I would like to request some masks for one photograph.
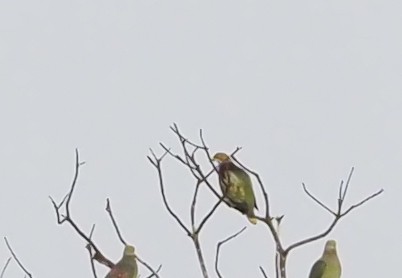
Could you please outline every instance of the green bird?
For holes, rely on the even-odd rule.
[[[137,265],[135,253],[135,249],[134,247],[130,245],[126,245],[124,249],[123,256],[119,262],[114,266],[106,276],[105,278],[137,278],[138,267]]]
[[[324,251],[322,257],[317,261],[315,263],[312,268],[310,273],[309,278],[340,278],[342,270],[340,262],[337,253],[336,244],[336,240],[328,240],[325,245]]]
[[[254,208],[258,209],[256,203],[251,180],[247,172],[235,165],[227,154],[223,153],[216,153],[213,157],[213,161],[219,162],[218,170],[219,182],[224,198],[225,203],[231,207],[236,209],[247,216],[249,220],[252,224],[256,224],[257,220],[254,213]]]

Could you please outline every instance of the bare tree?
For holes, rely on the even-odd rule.
[[[157,172],[162,198],[168,212],[191,239],[194,244],[203,276],[205,278],[209,277],[203,256],[201,250],[201,246],[198,235],[205,224],[215,212],[217,208],[222,202],[224,196],[215,190],[209,179],[214,172],[217,173],[217,169],[213,162],[209,149],[203,137],[202,129],[200,131],[199,138],[199,142],[192,141],[182,134],[177,125],[173,124],[170,128],[179,141],[179,145],[181,149],[181,154],[173,152],[171,148],[160,142],[162,153],[159,158],[151,148],[151,154],[148,158]],[[283,216],[273,216],[270,212],[270,208],[269,195],[263,182],[258,173],[240,162],[236,157],[237,152],[242,148],[237,147],[231,154],[232,160],[254,177],[257,181],[262,193],[265,206],[265,214],[255,217],[260,221],[266,224],[274,242],[276,247],[275,269],[277,278],[286,278],[287,259],[291,251],[297,248],[325,237],[330,233],[338,223],[340,219],[346,216],[353,210],[361,206],[382,193],[383,188],[365,198],[359,202],[347,208],[344,207],[344,201],[347,195],[354,169],[352,168],[346,181],[340,183],[338,197],[338,204],[335,210],[331,209],[310,192],[304,183],[302,185],[305,194],[320,206],[331,214],[332,218],[332,222],[321,232],[293,243],[286,247],[283,244],[277,229],[281,222]],[[194,179],[195,188],[190,209],[191,213],[191,228],[186,227],[182,220],[174,211],[170,205],[166,196],[162,164],[166,157],[172,158],[188,170]],[[199,226],[195,225],[194,212],[196,210],[197,196],[199,189],[202,184],[206,185],[212,195],[216,196],[217,200],[208,213],[200,221]],[[216,276],[223,277],[218,268],[219,250],[222,244],[229,240],[233,239],[237,234],[221,242],[218,243],[215,264]],[[210,168],[206,170],[202,169],[199,159],[199,153],[203,154],[205,159],[209,162]],[[264,277],[268,277],[264,269],[260,266],[261,273]]]
[[[84,162],[80,162],[78,149],[76,151],[75,172],[69,192],[65,196],[60,203],[57,204],[52,197],[49,197],[53,205],[55,211],[58,224],[68,223],[74,230],[86,243],[86,247],[89,253],[91,267],[94,278],[98,277],[96,271],[94,262],[97,262],[110,268],[114,267],[114,263],[103,254],[92,239],[95,226],[94,224],[89,234],[87,234],[80,229],[78,225],[71,216],[70,208],[70,204],[76,185],[77,185],[80,167],[84,165]],[[106,210],[111,220],[117,235],[122,244],[126,246],[127,242],[123,238],[113,214],[111,207],[110,200],[106,199]],[[161,267],[160,265],[156,271],[154,269],[137,255],[136,256],[137,260],[147,268],[152,273],[147,277],[155,277],[159,278],[158,272],[160,271]],[[63,215],[60,210],[64,207],[66,213]]]
[[[162,152],[159,156],[151,148],[148,160],[155,169],[158,177],[158,182],[164,206],[170,215],[185,234],[189,237],[193,244],[203,278],[212,277],[207,267],[200,238],[201,232],[205,229],[208,222],[215,213],[218,207],[222,204],[225,196],[215,190],[215,186],[210,181],[211,176],[218,173],[218,169],[213,163],[209,149],[200,130],[198,142],[191,141],[181,133],[177,125],[173,124],[170,128],[178,140],[181,152],[177,153],[164,144],[160,143]],[[249,168],[238,160],[236,154],[242,149],[238,147],[230,155],[233,161],[254,177],[257,182],[264,200],[264,214],[255,216],[258,220],[266,225],[276,248],[274,265],[276,278],[286,278],[287,260],[290,253],[295,249],[325,237],[330,234],[340,220],[354,210],[382,193],[384,189],[381,189],[358,202],[346,208],[344,202],[350,186],[354,168],[352,168],[345,182],[341,181],[338,192],[336,209],[332,209],[310,192],[304,182],[302,186],[304,193],[320,207],[329,213],[332,219],[331,223],[321,232],[284,247],[278,231],[283,216],[272,216],[271,211],[269,194],[258,172]],[[92,271],[93,277],[97,278],[96,262],[110,268],[114,267],[114,263],[106,257],[92,238],[95,228],[94,224],[88,234],[84,232],[71,215],[70,205],[78,180],[80,170],[84,163],[79,160],[79,150],[75,150],[75,173],[69,190],[60,202],[56,202],[53,198],[49,197],[53,206],[58,225],[66,224],[73,228],[74,232],[84,240],[89,256],[89,260]],[[190,218],[190,225],[186,225],[181,216],[177,214],[167,197],[164,175],[165,168],[163,162],[168,158],[172,159],[187,170],[194,179],[194,192],[191,197],[191,204],[189,208]],[[214,203],[203,217],[196,219],[196,213],[200,189],[205,186],[216,199]],[[223,245],[234,239],[247,229],[244,227],[216,244],[215,265],[215,276],[221,278],[225,277],[219,269],[219,259]],[[20,261],[6,238],[5,242],[12,256],[6,262],[0,274],[0,278],[3,278],[11,259],[15,260],[25,275],[32,278],[33,276]],[[127,245],[112,210],[111,201],[106,198],[106,210],[118,238],[123,245]],[[159,278],[162,265],[155,269],[137,255],[136,259],[149,271],[148,278],[155,277]],[[269,278],[263,267],[259,266],[262,277]],[[203,170],[200,157],[209,165]]]

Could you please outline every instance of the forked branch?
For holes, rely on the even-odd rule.
[[[17,263],[18,265],[28,277],[32,278],[33,276],[26,268],[18,258],[8,241],[6,237],[4,237],[4,240],[7,247],[13,258]],[[5,270],[7,266],[9,261],[8,261],[3,269],[1,276],[3,276]]]
[[[151,155],[147,158],[157,171],[160,190],[163,202],[167,211],[181,228],[191,239],[194,245],[202,273],[204,278],[208,277],[208,273],[200,242],[199,236],[209,219],[213,216],[219,206],[223,201],[223,197],[216,191],[208,179],[216,170],[211,160],[210,155],[202,137],[202,132],[200,136],[202,144],[197,144],[184,137],[179,130],[176,124],[170,127],[170,128],[177,137],[180,143],[182,155],[175,153],[169,148],[162,143],[159,144],[164,151],[161,156],[157,156],[151,148]],[[175,160],[187,168],[192,177],[195,179],[195,187],[190,206],[190,227],[187,227],[182,219],[174,210],[171,206],[166,195],[165,185],[162,168],[162,163],[167,156]],[[204,184],[218,199],[208,212],[198,222],[195,218],[199,192]],[[206,154],[207,159],[213,167],[207,173],[203,170],[196,158],[199,153]],[[238,148],[234,153],[240,149]]]
[[[93,231],[93,227],[91,232],[89,236],[81,230],[78,225],[73,219],[71,215],[70,208],[70,203],[72,199],[75,187],[76,187],[78,179],[80,167],[86,163],[80,161],[78,149],[75,149],[75,171],[72,183],[69,191],[58,205],[53,198],[49,196],[50,199],[55,211],[58,225],[61,225],[67,222],[75,231],[87,244],[87,248],[89,251],[91,256],[91,265],[93,272],[95,278],[96,276],[96,272],[94,267],[92,267],[94,260],[110,268],[114,267],[114,263],[103,255],[103,254],[96,245],[91,238]],[[64,208],[65,210],[65,215],[62,214],[60,210]]]
[[[79,157],[79,153],[77,149],[75,151],[75,171],[72,183],[69,191],[65,196],[60,203],[56,203],[56,201],[51,197],[49,197],[56,213],[57,223],[61,225],[67,222],[81,238],[83,238],[86,243],[86,247],[89,253],[92,272],[94,277],[97,277],[94,261],[104,265],[110,268],[114,268],[114,263],[105,256],[103,254],[99,249],[92,239],[92,236],[94,232],[95,225],[93,225],[89,234],[88,235],[80,229],[78,225],[71,216],[70,205],[73,195],[75,189],[78,181],[79,172],[80,168],[85,163],[80,161]],[[113,225],[120,240],[126,246],[126,241],[124,240],[118,227],[112,211],[109,198],[107,200],[106,211],[107,211],[112,221]],[[159,278],[158,273],[161,267],[161,265],[156,272],[151,266],[142,260],[137,256],[137,260],[147,268],[151,273],[150,277],[155,277]],[[63,215],[61,211],[64,207],[65,215]]]
[[[339,187],[338,201],[336,210],[332,210],[309,191],[304,183],[302,183],[303,190],[307,195],[310,198],[321,207],[332,215],[333,215],[333,219],[327,228],[322,232],[318,234],[302,240],[292,244],[285,249],[285,254],[289,253],[291,250],[306,244],[317,240],[322,238],[326,236],[333,230],[340,219],[344,217],[353,210],[363,205],[367,202],[383,193],[383,188],[365,198],[357,203],[352,205],[348,208],[344,210],[344,202],[347,195],[348,190],[351,183],[351,179],[355,168],[352,167],[345,184],[342,180]]]
[[[223,195],[217,192],[208,179],[212,174],[218,170],[212,160],[209,148],[204,140],[202,130],[200,130],[200,139],[201,143],[195,143],[187,139],[181,132],[175,123],[170,128],[177,137],[180,143],[182,154],[177,154],[167,147],[163,143],[159,143],[164,153],[158,158],[151,149],[151,156],[147,157],[157,171],[162,198],[166,208],[169,213],[192,240],[195,246],[204,278],[208,276],[204,259],[202,255],[199,239],[199,234],[207,222],[214,214],[216,210],[223,201]],[[241,149],[237,148],[231,155],[231,159],[256,179],[262,194],[265,205],[265,211],[263,216],[256,216],[257,219],[266,224],[275,243],[276,248],[275,259],[276,278],[286,278],[286,267],[287,257],[290,251],[296,248],[324,237],[332,231],[341,218],[345,216],[355,209],[381,194],[383,190],[378,191],[346,209],[344,207],[344,202],[350,186],[351,178],[354,170],[353,167],[346,181],[346,183],[342,182],[339,187],[338,198],[338,206],[336,210],[333,210],[309,191],[304,183],[302,185],[304,191],[308,197],[333,216],[333,220],[330,224],[323,232],[291,244],[286,248],[283,246],[276,223],[280,224],[283,216],[275,217],[271,216],[271,211],[268,192],[259,174],[255,171],[242,164],[234,155]],[[189,170],[189,172],[195,180],[195,188],[190,208],[190,219],[191,225],[188,229],[183,220],[173,210],[167,200],[162,169],[162,161],[168,156],[172,158]],[[197,226],[195,217],[195,213],[198,195],[203,184],[217,197],[217,201]],[[203,152],[207,160],[211,167],[207,172],[203,170],[196,158],[199,152]],[[215,269],[218,277],[221,277],[216,261]],[[268,277],[264,270],[260,267],[261,272],[264,277]]]
[[[246,228],[247,227],[243,227],[243,228],[234,234],[221,241],[217,243],[215,259],[215,269],[216,273],[219,278],[223,278],[223,277],[219,270],[219,260],[220,250],[223,244],[224,244],[235,238],[241,234]]]

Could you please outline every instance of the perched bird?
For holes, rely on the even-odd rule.
[[[328,240],[325,245],[325,248],[322,257],[317,261],[315,263],[312,268],[310,273],[309,278],[341,278],[341,265],[339,259],[337,255],[336,244],[336,240]]]
[[[219,182],[224,198],[225,203],[246,215],[252,224],[256,224],[257,220],[254,213],[254,208],[258,209],[256,203],[255,196],[253,191],[251,179],[246,171],[240,168],[233,163],[228,155],[224,153],[216,153],[213,157],[213,161],[219,162],[218,170]]]
[[[123,256],[120,261],[116,264],[106,276],[105,278],[137,278],[138,267],[137,265],[135,253],[135,249],[134,247],[130,245],[126,245],[124,249]]]

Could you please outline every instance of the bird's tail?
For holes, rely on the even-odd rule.
[[[253,223],[251,224],[256,225],[257,223],[257,218],[254,217],[256,216],[247,216],[248,219],[250,223]]]

